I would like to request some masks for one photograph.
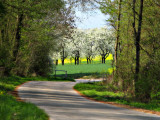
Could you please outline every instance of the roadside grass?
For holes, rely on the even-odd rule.
[[[67,71],[68,76],[72,78],[102,78],[102,74],[105,73],[107,73],[110,68],[111,70],[111,62],[112,62],[111,60],[107,60],[106,63],[106,64],[97,63],[95,64],[87,64],[83,62],[85,64],[81,64],[77,65],[66,63],[68,64],[62,65],[60,64],[57,66],[56,67],[57,70],[64,70]],[[65,74],[64,72],[58,71],[57,74],[57,75],[62,76],[66,75]]]
[[[133,101],[128,97],[127,99],[123,92],[117,92],[109,91],[108,86],[104,85],[100,82],[94,82],[92,83],[80,83],[75,85],[74,88],[75,89],[81,93],[82,94],[90,98],[92,98],[98,101],[110,102],[114,102],[117,103],[131,106],[137,108],[148,109],[146,110],[160,111],[160,103],[155,102],[153,101],[149,103],[142,103]]]
[[[25,82],[30,81],[75,81],[72,79],[64,79],[58,78],[56,79],[52,77],[31,77],[25,78],[14,76],[10,77],[8,77],[0,78],[0,120],[48,120],[48,116],[45,112],[34,105],[34,104],[17,101],[15,97],[9,94],[9,93],[13,91],[16,87],[17,86]]]
[[[18,102],[16,100],[13,96],[5,94],[1,95],[0,96],[0,119],[3,120],[48,120],[48,117],[46,113],[42,110],[38,108],[34,105],[30,103]]]

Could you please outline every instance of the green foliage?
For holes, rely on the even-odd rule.
[[[3,75],[12,75],[27,76],[33,74],[31,73],[36,73],[37,75],[41,75],[45,76],[52,72],[51,67],[52,69],[52,62],[50,58],[50,54],[56,49],[57,43],[56,39],[62,36],[64,32],[63,27],[69,27],[71,24],[71,15],[67,16],[66,20],[64,16],[66,15],[64,11],[68,11],[65,4],[63,0],[51,0],[45,1],[41,0],[37,2],[37,1],[26,0],[18,1],[14,1],[6,0],[0,3],[0,18],[3,14],[3,19],[0,20],[0,59],[0,67],[4,68]],[[67,12],[68,15],[71,12]],[[67,25],[65,21],[68,21]]]
[[[139,16],[140,12],[140,2],[136,0],[135,7],[135,11],[133,11],[133,1],[131,0],[122,0],[121,6],[121,19],[119,23],[120,25],[120,29],[119,34],[120,38],[120,46],[118,51],[118,55],[117,68],[114,75],[114,79],[113,84],[127,94],[131,94],[129,95],[132,96],[132,99],[136,99],[139,101],[143,102],[158,101],[159,96],[158,94],[160,90],[159,87],[158,89],[160,79],[159,74],[160,58],[159,60],[160,52],[159,54],[160,48],[160,33],[159,35],[160,28],[160,24],[159,7],[160,3],[157,1],[146,0],[143,5],[144,9],[143,10],[143,14],[142,18],[143,18],[142,26],[140,26],[142,29],[141,33],[140,48],[140,67],[139,76],[138,74],[139,79],[135,82],[136,70],[136,47],[135,40],[136,38],[133,26],[134,21],[134,17],[133,16],[135,12],[135,18],[136,16],[135,22],[136,30],[138,30],[138,25],[139,19],[137,19]],[[118,9],[119,4],[118,0],[112,0],[114,1],[109,0],[105,1],[105,0],[102,2],[101,11],[105,14],[110,14],[109,22],[117,31],[117,27]]]
[[[2,2],[0,2],[0,18],[3,18],[4,14],[6,13],[5,8]]]

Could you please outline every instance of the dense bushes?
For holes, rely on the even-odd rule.
[[[40,0],[39,2],[35,1],[26,0],[14,1],[6,0],[0,3],[0,36],[0,63],[1,77],[3,73],[4,76],[12,75],[25,76],[32,75],[34,72],[38,75],[45,75],[50,74],[52,65],[51,64],[50,53],[56,49],[58,49],[57,43],[57,39],[67,33],[63,28],[65,27],[67,31],[71,25],[72,18],[71,17],[70,11],[65,13],[66,9],[67,11],[64,1],[60,0],[54,1],[50,0],[46,1]]]

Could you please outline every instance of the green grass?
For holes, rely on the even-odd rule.
[[[102,73],[106,73],[107,72],[110,67],[111,69],[111,62],[112,61],[108,60],[107,59],[106,64],[87,64],[85,63],[77,65],[71,64],[65,64],[64,66],[60,65],[59,65],[55,68],[58,70],[66,70],[69,77],[77,78],[81,77],[85,77],[87,78],[91,77],[98,78],[102,77]],[[57,74],[62,76],[63,75],[66,73],[58,71]]]
[[[18,102],[16,100],[13,96],[4,94],[0,96],[0,119],[3,120],[48,120],[48,116],[46,114],[43,110],[39,109],[34,105],[30,103]]]
[[[10,92],[14,90],[16,86],[17,86],[25,82],[30,81],[75,81],[72,79],[64,79],[58,78],[56,79],[52,77],[35,77],[25,78],[14,76],[16,77],[11,76],[13,77],[8,77],[0,78],[0,120],[48,120],[48,117],[46,113],[42,110],[37,107],[33,104],[29,103],[21,102],[16,101],[15,97],[12,97],[14,96],[7,94]]]
[[[78,90],[78,91],[86,96],[94,99],[100,101],[108,102],[112,102],[128,105],[138,108],[147,109],[149,110],[160,111],[160,104],[153,101],[149,103],[145,104],[147,103],[142,103],[129,100],[129,96],[128,98],[124,97],[124,94],[121,92],[117,92],[109,91],[108,86],[104,85],[100,82],[96,82],[92,83],[80,83],[75,85],[74,88],[74,89]]]

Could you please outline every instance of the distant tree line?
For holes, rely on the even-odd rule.
[[[115,38],[114,33],[112,29],[102,28],[97,29],[97,28],[95,29],[90,29],[86,30],[74,29],[70,37],[68,38],[64,38],[61,41],[63,45],[60,47],[61,51],[62,52],[57,51],[54,52],[53,57],[54,58],[56,59],[56,62],[60,57],[63,65],[66,58],[71,59],[73,58],[75,62],[75,65],[78,65],[80,62],[80,58],[86,58],[87,64],[91,63],[94,57],[99,56],[101,56],[101,60],[104,64],[106,59],[110,54],[114,55],[114,50]]]

